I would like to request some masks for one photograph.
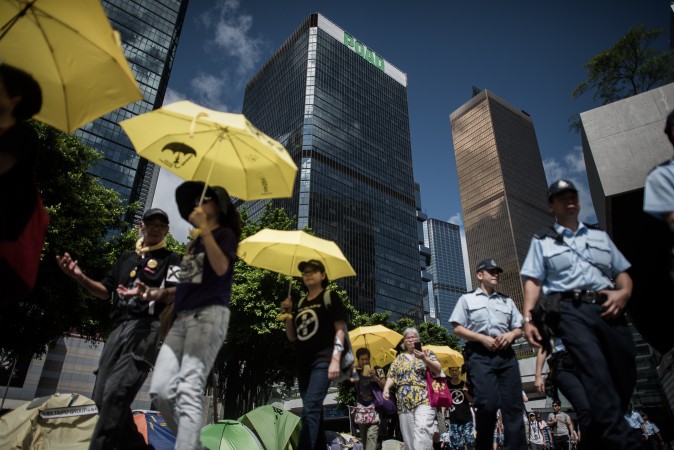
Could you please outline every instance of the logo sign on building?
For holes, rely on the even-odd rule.
[[[379,69],[383,71],[385,70],[385,63],[383,58],[379,55],[375,53],[370,49],[347,32],[345,30],[344,35],[344,44],[349,47],[356,53]]]

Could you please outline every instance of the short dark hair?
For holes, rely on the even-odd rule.
[[[31,75],[24,71],[9,65],[2,63],[0,66],[0,81],[4,86],[9,97],[21,97],[21,99],[12,112],[13,117],[18,121],[23,121],[30,118],[39,112],[42,106],[42,94],[40,86],[37,82]]]
[[[556,405],[561,407],[561,401],[559,400],[554,400],[552,403],[553,407],[554,406]]]
[[[366,355],[369,357],[371,356],[369,349],[368,349],[364,347],[363,348],[359,348],[356,352],[356,359],[359,359],[361,356]]]

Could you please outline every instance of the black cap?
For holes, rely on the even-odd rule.
[[[569,191],[578,192],[575,186],[570,180],[564,179],[560,179],[550,184],[548,192],[548,196],[549,202],[555,196],[563,192]]]
[[[300,272],[304,272],[307,267],[311,267],[323,273],[325,273],[325,268],[322,262],[318,260],[312,259],[307,261],[303,261],[299,263],[298,268]]]
[[[187,181],[178,186],[175,193],[176,201],[180,215],[187,221],[195,207],[195,202],[201,198],[205,183],[200,181]],[[230,207],[231,202],[229,195],[225,189],[219,186],[208,186],[205,196],[214,199],[218,204],[222,213],[226,215]]]
[[[476,272],[479,272],[483,270],[489,270],[493,269],[498,270],[500,274],[504,270],[498,266],[496,262],[492,259],[485,259],[478,264],[476,268]]]
[[[674,109],[673,111],[669,113],[666,119],[665,127],[664,131],[666,135],[670,136],[671,134],[671,130],[674,125]]]
[[[169,224],[169,218],[166,212],[161,209],[157,208],[153,208],[148,210],[143,214],[142,220],[145,221],[150,218],[153,217],[160,217],[167,224]]]

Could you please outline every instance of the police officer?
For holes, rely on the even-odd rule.
[[[649,174],[646,180],[644,188],[644,211],[658,218],[666,221],[670,229],[674,232],[674,158],[655,167]],[[674,145],[674,110],[667,117],[664,131],[673,147]]]
[[[583,388],[591,397],[591,424],[582,434],[584,448],[638,449],[640,444],[631,440],[624,425],[623,414],[629,402],[636,381],[635,348],[623,314],[632,290],[632,280],[626,272],[630,265],[605,232],[578,221],[580,207],[577,188],[568,180],[560,179],[550,185],[548,194],[549,206],[556,219],[556,224],[535,234],[521,271],[524,283],[524,334],[534,348],[541,348],[541,334],[532,321],[531,313],[543,293],[549,311],[557,311],[557,320],[552,330],[562,341],[573,361]]]
[[[492,448],[497,409],[501,409],[503,419],[505,442],[505,449],[521,450],[527,448],[526,438],[522,419],[524,413],[521,379],[517,358],[510,344],[521,335],[522,317],[511,298],[496,291],[502,270],[492,258],[479,263],[476,268],[476,275],[479,285],[477,289],[460,297],[449,319],[453,326],[455,334],[466,341],[466,351],[469,380],[474,389],[474,406],[476,410],[476,450],[487,450]]]

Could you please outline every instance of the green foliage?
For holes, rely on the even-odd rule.
[[[100,279],[110,268],[109,258],[107,254],[106,237],[111,229],[126,230],[122,217],[127,212],[116,191],[103,187],[95,177],[88,173],[89,168],[101,157],[98,152],[81,144],[78,137],[66,134],[37,122],[32,122],[39,135],[38,161],[36,168],[36,180],[50,217],[50,221],[43,249],[37,284],[33,292],[18,304],[3,308],[0,318],[0,353],[6,356],[39,355],[45,353],[45,346],[72,330],[88,338],[99,336],[104,330],[103,324],[108,322],[109,302],[94,299],[61,272],[55,261],[55,256],[67,251],[78,261],[85,272],[94,279]]]
[[[664,33],[662,29],[648,29],[642,25],[628,29],[628,33],[610,48],[593,57],[582,66],[588,70],[588,78],[575,87],[571,97],[576,98],[590,91],[594,101],[599,101],[603,105],[617,101],[658,87],[674,81],[674,51],[668,50],[663,52],[649,47]],[[580,119],[578,115],[570,119],[571,129],[580,130]]]

